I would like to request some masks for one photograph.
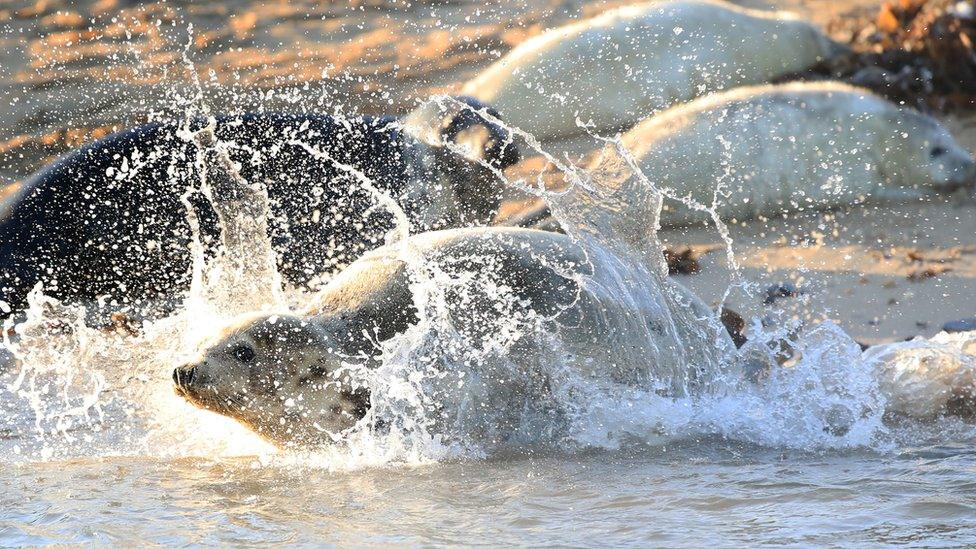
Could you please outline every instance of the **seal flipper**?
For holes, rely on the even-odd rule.
[[[336,276],[305,310],[304,315],[315,317],[339,347],[338,351],[348,355],[373,355],[377,350],[374,344],[385,341],[409,329],[410,325],[416,324],[419,318],[409,286],[409,279],[406,263],[381,254],[369,254],[355,262]]]

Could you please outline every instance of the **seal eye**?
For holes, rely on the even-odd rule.
[[[930,157],[932,158],[936,158],[940,156],[941,156],[947,152],[945,148],[937,146],[933,148],[932,148],[930,152]]]
[[[253,348],[246,344],[242,344],[233,348],[232,353],[237,360],[243,363],[250,363],[255,357],[255,352]]]

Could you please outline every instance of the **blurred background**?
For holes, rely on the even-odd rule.
[[[0,0],[0,185],[18,181],[56,155],[122,126],[142,121],[152,110],[173,109],[175,95],[192,96],[190,64],[210,90],[206,101],[217,111],[252,108],[295,110],[303,108],[369,114],[398,114],[408,111],[415,98],[452,90],[522,41],[548,28],[633,1],[541,0],[500,1],[436,0],[269,1],[165,2],[39,0],[35,3]],[[872,15],[882,3],[876,0],[784,0],[777,2],[747,0],[734,3],[751,7],[795,10],[823,26],[845,17]],[[234,89],[234,93],[220,93],[215,86]]]

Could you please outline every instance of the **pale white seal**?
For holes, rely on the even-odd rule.
[[[909,199],[933,191],[950,191],[972,182],[976,173],[974,160],[936,119],[885,100],[866,90],[839,83],[821,82],[747,87],[708,96],[652,116],[621,136],[649,180],[676,197],[688,197],[708,207],[715,201],[722,219],[740,219],[792,211],[849,205],[867,201]],[[671,200],[661,222],[669,226],[708,218]]]
[[[781,75],[801,71],[844,50],[815,27],[786,13],[750,10],[722,2],[706,1],[680,1],[643,4],[613,9],[601,15],[547,31],[524,42],[464,86],[463,93],[493,104],[511,123],[541,139],[581,133],[575,119],[592,123],[596,131],[629,127],[654,112],[717,90],[767,82]]]

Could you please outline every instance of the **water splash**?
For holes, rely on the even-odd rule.
[[[714,313],[691,308],[687,294],[667,277],[656,232],[663,201],[675,199],[711,215],[734,266],[733,242],[716,211],[719,189],[711,205],[698,204],[656,188],[617,139],[600,138],[601,158],[587,169],[548,153],[531,135],[512,127],[512,134],[561,171],[568,185],[558,192],[517,180],[509,185],[545,198],[585,253],[587,269],[553,266],[581,287],[595,289],[628,306],[651,302],[661,310],[665,329],[679,345],[656,354],[656,364],[674,366],[647,385],[621,384],[604,375],[607,367],[580,346],[547,329],[549,317],[535,313],[514,295],[488,256],[471,257],[463,269],[448,269],[410,248],[410,226],[403,211],[364,174],[292,136],[283,139],[341,170],[395,216],[395,226],[387,238],[409,269],[418,323],[397,338],[381,343],[382,367],[351,372],[374,393],[368,417],[337,446],[314,451],[283,454],[232,420],[192,408],[172,393],[170,374],[174,365],[190,360],[216,327],[243,311],[284,309],[307,296],[283,294],[267,229],[267,194],[260,182],[245,182],[229,158],[229,144],[213,140],[212,125],[191,132],[190,119],[207,110],[197,105],[181,136],[198,144],[199,189],[214,203],[223,231],[220,254],[205,258],[194,216],[193,285],[183,307],[172,316],[128,329],[124,321],[108,329],[90,326],[84,310],[63,305],[33,291],[26,321],[5,327],[4,344],[19,364],[3,375],[0,457],[8,461],[64,458],[81,455],[252,456],[284,463],[313,463],[340,468],[490,456],[500,452],[610,448],[714,435],[762,445],[810,449],[851,448],[889,449],[894,439],[894,420],[925,421],[972,400],[976,362],[976,336],[954,335],[876,347],[864,354],[841,329],[828,323],[799,333],[787,327],[752,329],[750,343],[738,352],[725,341]],[[455,303],[475,304],[491,295],[492,323],[479,334],[463,333],[451,319]],[[645,326],[619,326],[623,342],[652,337]],[[484,167],[503,177],[498,169],[484,162]]]

